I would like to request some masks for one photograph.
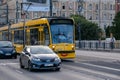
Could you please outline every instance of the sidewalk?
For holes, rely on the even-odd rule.
[[[76,47],[76,50],[85,50],[96,51],[109,52],[113,52],[120,53],[120,49],[115,49],[117,48],[111,49],[106,49],[100,48],[102,49],[98,48],[100,49],[88,49],[90,48],[86,49]]]
[[[79,49],[79,51],[77,48],[76,52],[77,54],[75,55],[77,55],[81,56],[79,55],[84,56],[95,57],[100,58],[109,59],[116,60],[120,61],[120,50],[106,51],[98,51],[92,50],[94,51],[90,50],[83,50]],[[116,51],[117,51],[117,52],[116,53]]]

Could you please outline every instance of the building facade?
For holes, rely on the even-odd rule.
[[[84,11],[84,15],[86,18],[87,19],[98,24],[102,29],[106,28],[107,26],[111,26],[112,24],[113,18],[114,20],[115,12],[115,0],[85,0]]]
[[[120,11],[120,0],[115,0],[116,8],[116,13]]]
[[[110,25],[111,27],[112,23],[113,19],[114,19],[116,7],[115,9],[115,0],[51,0],[53,1],[52,4],[52,15],[55,16],[63,16],[68,17],[73,14],[77,14],[82,15],[87,19],[90,21],[91,21],[98,24],[102,29],[104,29],[108,26]],[[8,14],[8,18],[9,20],[13,20],[14,22],[18,22],[23,20],[23,16],[21,14],[21,6],[22,0],[9,0],[9,2],[7,2],[9,9],[8,8],[9,13]],[[29,11],[26,15],[26,19],[30,19],[39,17],[44,16],[49,16],[50,14],[50,12],[37,11],[31,12],[33,11]]]

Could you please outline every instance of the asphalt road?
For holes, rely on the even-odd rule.
[[[44,70],[36,70],[32,72],[30,72],[26,69],[21,69],[19,66],[19,59],[0,59],[0,80],[120,80],[120,64],[119,60],[114,58],[114,59],[107,58],[100,56],[93,56],[93,53],[95,53],[91,51],[83,51],[77,50],[76,52],[77,56],[78,57],[72,60],[63,60],[62,63],[61,69],[60,71]],[[88,54],[89,53],[88,52],[92,54],[88,55]],[[96,52],[96,53],[100,53],[98,52]],[[83,53],[84,55],[82,55]],[[86,53],[87,55],[85,55]],[[102,52],[101,53],[102,55]]]

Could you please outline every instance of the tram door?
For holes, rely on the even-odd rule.
[[[34,29],[30,29],[30,45],[38,45],[39,43],[39,28],[32,28]]]

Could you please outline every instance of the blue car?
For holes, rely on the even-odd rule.
[[[7,57],[16,59],[17,57],[17,53],[15,48],[13,44],[11,43],[13,42],[7,41],[0,41],[0,58],[9,58]]]
[[[60,68],[61,62],[61,61],[57,54],[52,51],[52,49],[51,49],[47,46],[42,46],[38,45],[40,46],[27,46],[25,47],[20,55],[20,61],[19,59],[20,63],[20,67],[22,68],[26,68],[30,71],[34,70],[35,69],[50,69],[54,70],[59,71],[61,67]]]

